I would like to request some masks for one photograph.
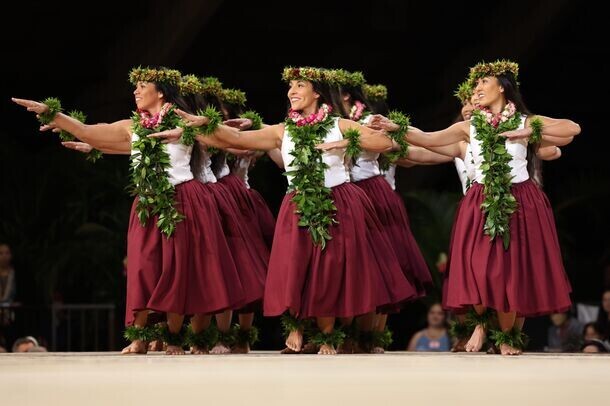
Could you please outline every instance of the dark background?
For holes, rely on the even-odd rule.
[[[573,284],[575,301],[598,302],[603,284],[602,270],[610,263],[608,199],[610,195],[610,163],[606,130],[609,50],[605,16],[594,2],[560,1],[461,2],[376,0],[299,3],[282,2],[194,1],[137,1],[63,5],[56,2],[31,1],[11,3],[11,11],[3,10],[0,28],[3,53],[0,108],[0,240],[12,245],[18,280],[18,300],[41,316],[22,315],[19,334],[48,334],[48,322],[44,308],[53,301],[67,303],[116,303],[118,324],[122,323],[125,281],[122,269],[128,213],[131,199],[124,190],[128,175],[127,157],[107,157],[92,166],[77,153],[61,149],[56,136],[38,133],[35,118],[10,103],[9,96],[37,99],[58,96],[66,108],[79,108],[88,114],[90,122],[109,122],[129,117],[133,104],[127,73],[135,65],[166,65],[188,73],[218,76],[226,86],[246,90],[249,105],[260,112],[269,124],[284,119],[286,90],[279,77],[284,65],[312,65],[364,71],[368,82],[388,85],[390,106],[409,113],[415,125],[428,131],[444,128],[456,117],[460,104],[451,94],[473,63],[507,57],[521,63],[520,84],[528,107],[535,113],[574,120],[582,126],[582,134],[564,150],[561,160],[545,164],[545,189],[554,207],[566,268]],[[435,262],[446,249],[455,205],[461,193],[453,165],[399,170],[398,189],[404,195],[416,237],[438,279]],[[286,186],[279,170],[264,161],[253,171],[252,182],[276,211]],[[425,303],[416,303],[390,322],[397,334],[395,348],[404,348],[409,335],[423,324]],[[275,321],[259,321],[265,328],[261,349],[280,346]],[[536,342],[536,331],[543,333],[545,325],[541,319],[530,326]],[[437,289],[428,301],[439,299]]]

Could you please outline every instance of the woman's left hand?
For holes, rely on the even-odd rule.
[[[21,106],[26,107],[27,111],[33,112],[38,115],[46,112],[50,109],[46,104],[26,99],[12,98],[11,100],[15,103]]]
[[[177,128],[160,132],[154,133],[147,136],[149,138],[161,138],[163,143],[171,143],[179,141],[183,133],[183,129],[181,127],[177,127]]]
[[[230,119],[223,122],[223,124],[228,126],[231,127],[239,129],[240,131],[244,131],[249,129],[252,127],[253,123],[251,119],[243,118],[236,118],[234,119]]]
[[[525,128],[523,129],[507,131],[503,133],[501,133],[498,135],[506,138],[510,140],[514,140],[525,139],[529,138],[531,134],[531,128]]]
[[[316,149],[323,151],[330,151],[332,150],[346,148],[346,146],[344,142],[346,140],[341,140],[343,141],[336,141],[323,143],[316,145]]]

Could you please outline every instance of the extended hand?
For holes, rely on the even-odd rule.
[[[73,141],[69,141],[67,142],[62,142],[61,144],[65,147],[69,149],[71,149],[84,153],[88,153],[92,151],[93,147],[90,145],[86,143]]]
[[[162,143],[172,143],[180,140],[183,133],[183,129],[181,127],[177,127],[177,128],[160,132],[154,133],[147,136],[149,138],[162,138]]]
[[[394,131],[398,130],[399,126],[384,116],[379,114],[375,114],[377,115],[372,115],[367,125],[367,127],[377,130]]]
[[[174,110],[184,121],[186,126],[193,127],[200,127],[209,123],[209,119],[207,117],[199,116],[187,113],[179,109]]]
[[[247,130],[251,128],[253,124],[252,120],[245,118],[234,118],[236,119],[231,119],[224,121],[223,125],[226,125],[230,127],[236,128],[242,131]]]
[[[531,128],[526,128],[524,129],[508,131],[505,132],[498,135],[508,139],[513,140],[526,139],[530,137],[531,133]]]
[[[316,145],[316,149],[324,151],[330,151],[332,150],[346,148],[346,140],[342,140],[340,141],[335,141],[331,142],[323,143]]]
[[[26,107],[27,111],[35,112],[37,114],[41,114],[47,112],[49,109],[46,104],[26,99],[12,98],[11,100],[15,103],[21,106]]]

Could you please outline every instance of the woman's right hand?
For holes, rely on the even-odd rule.
[[[38,115],[46,112],[50,109],[46,104],[26,99],[12,98],[11,100],[15,103],[23,107],[26,107],[27,111],[33,112]]]
[[[71,141],[67,141],[69,142],[62,142],[61,144],[65,147],[69,149],[71,149],[84,153],[88,153],[92,151],[93,147],[89,144],[81,142]]]
[[[184,121],[186,126],[193,127],[200,127],[209,123],[209,119],[203,116],[199,116],[187,113],[179,109],[174,110]]]
[[[384,130],[390,132],[397,131],[400,127],[385,116],[378,114],[374,114],[376,115],[372,115],[367,125],[366,126],[372,129],[377,130]]]

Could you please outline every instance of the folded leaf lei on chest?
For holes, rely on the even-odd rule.
[[[295,158],[288,164],[295,169],[284,173],[293,177],[289,190],[295,192],[292,200],[296,206],[296,213],[299,217],[299,226],[307,227],[314,244],[324,249],[327,241],[331,239],[328,227],[337,222],[334,218],[336,208],[331,197],[331,189],[325,186],[325,170],[328,166],[322,160],[323,153],[315,147],[324,141],[328,132],[332,129],[335,120],[330,114],[332,109],[324,103],[317,112],[305,118],[296,111],[290,111],[288,117],[285,121],[286,130],[295,147],[290,154]]]
[[[175,207],[175,187],[170,183],[166,170],[170,168],[170,158],[163,143],[158,138],[147,138],[150,134],[180,127],[184,130],[181,140],[184,145],[193,145],[195,134],[194,128],[186,127],[175,111],[175,106],[170,103],[165,103],[158,114],[152,115],[143,111],[136,111],[132,117],[132,130],[139,138],[132,142],[132,148],[135,152],[131,156],[131,178],[130,189],[133,195],[138,195],[136,210],[140,224],[145,225],[152,216],[158,216],[157,227],[165,236],[170,237],[175,230],[176,226],[184,217]]]
[[[500,114],[494,114],[486,108],[474,111],[472,117],[472,123],[476,130],[475,138],[480,141],[483,161],[481,165],[481,169],[484,176],[483,185],[484,200],[481,207],[485,216],[484,233],[489,235],[492,241],[497,237],[501,237],[505,249],[508,249],[510,242],[510,218],[517,208],[517,202],[511,192],[512,180],[510,162],[512,157],[505,147],[506,139],[498,134],[517,129],[521,122],[521,114],[517,112],[514,103],[509,102]]]

